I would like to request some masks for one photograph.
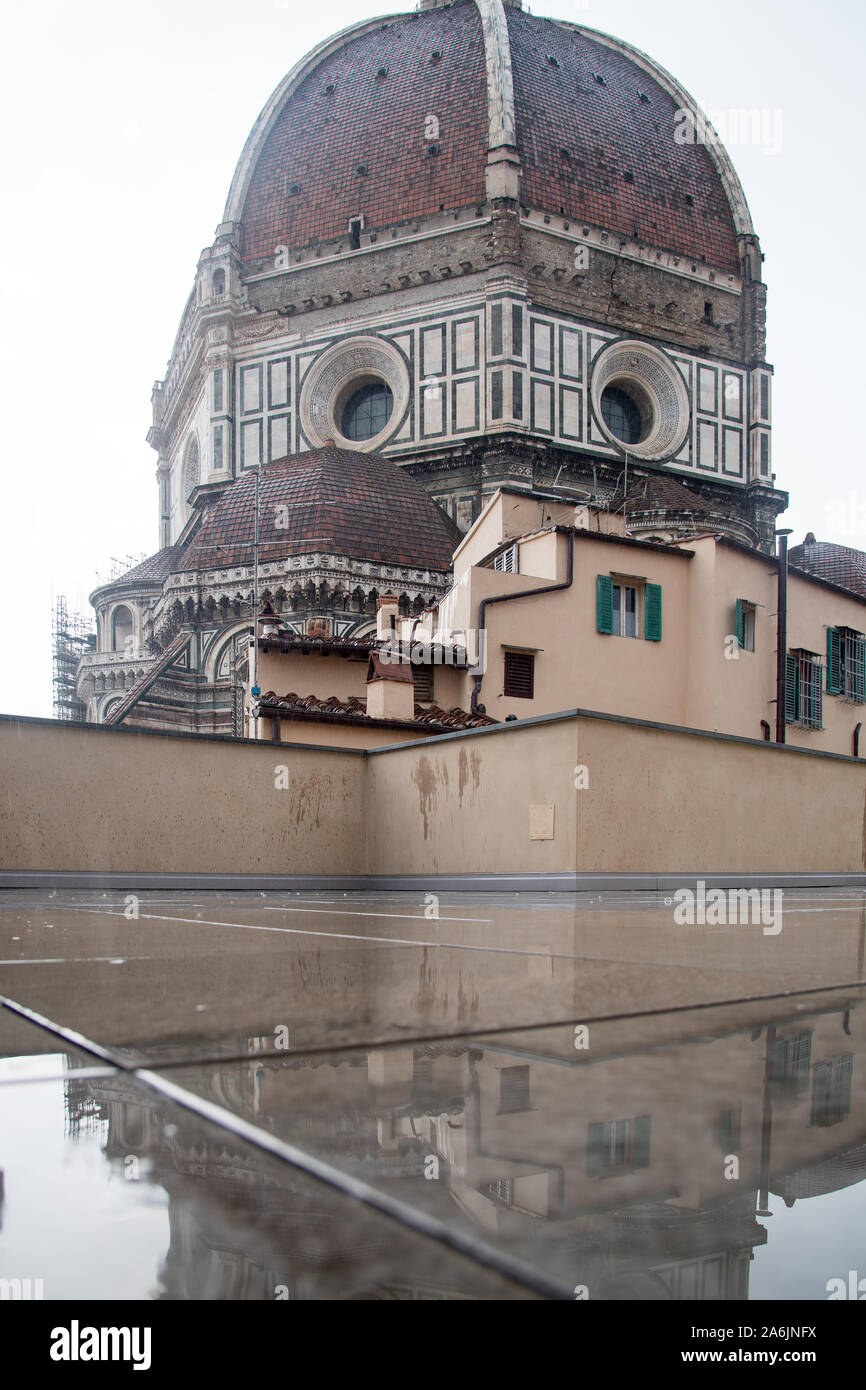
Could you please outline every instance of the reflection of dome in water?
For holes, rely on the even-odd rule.
[[[783,1198],[788,1206],[795,1201],[825,1195],[866,1181],[866,1145],[862,1145],[809,1166],[795,1170],[776,1181],[771,1190],[774,1194]]]

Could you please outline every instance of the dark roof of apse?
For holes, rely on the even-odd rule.
[[[244,260],[272,257],[277,244],[300,247],[346,235],[349,218],[363,213],[367,231],[484,202],[488,115],[484,44],[478,8],[468,1],[389,19],[380,27],[346,39],[310,71],[289,94],[257,158],[242,212]],[[736,273],[739,257],[733,219],[722,180],[705,145],[675,141],[678,102],[636,60],[588,34],[508,5],[506,9],[514,86],[516,137],[523,168],[522,201],[531,207],[570,217]],[[430,112],[439,118],[438,157],[432,158],[425,123]]]
[[[357,560],[405,566],[444,573],[450,569],[455,541],[448,517],[408,473],[380,455],[349,450],[330,444],[266,464],[261,471],[259,507],[259,554],[261,562],[272,562],[285,557],[326,552]],[[252,563],[255,507],[255,475],[250,470],[205,506],[202,522],[172,571],[207,570]]]

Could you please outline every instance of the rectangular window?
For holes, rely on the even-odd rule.
[[[216,369],[213,374],[213,413],[218,414],[223,412],[223,369]]]
[[[504,696],[511,698],[521,698],[532,699],[534,695],[534,654],[507,650],[504,654]]]
[[[769,379],[767,375],[762,374],[760,380],[760,412],[762,420],[767,420],[769,417]]]
[[[769,1079],[775,1094],[792,1098],[805,1095],[809,1089],[811,1058],[812,1034],[808,1029],[783,1037],[777,1037],[771,1057]]]
[[[650,1135],[651,1123],[649,1115],[635,1118],[604,1123],[590,1124],[588,1132],[587,1157],[587,1173],[591,1176],[611,1176],[633,1172],[650,1165]]]
[[[223,426],[215,425],[213,431],[213,464],[214,470],[221,470],[224,466],[223,435]]]
[[[858,631],[843,627],[838,629],[827,628],[827,661],[826,688],[829,693],[838,694],[861,704],[866,699],[866,638]]]
[[[636,587],[613,583],[613,634],[629,637],[637,637],[637,591]]]
[[[719,1124],[719,1144],[722,1154],[736,1153],[741,1146],[742,1108],[739,1104],[721,1113]]]
[[[518,573],[518,550],[517,545],[513,545],[501,552],[494,559],[493,566],[495,570],[507,573]]]
[[[432,703],[434,698],[434,681],[433,666],[413,664],[412,671],[414,686],[414,698],[417,703]]]
[[[602,633],[635,638],[640,635],[639,605],[640,601],[639,594],[643,594],[643,637],[650,641],[662,641],[662,590],[659,584],[637,581],[632,584],[611,576],[599,575],[597,579],[597,630]]]
[[[491,1198],[498,1203],[509,1207],[512,1205],[513,1183],[513,1179],[501,1179],[492,1181],[488,1185],[488,1193]]]
[[[822,729],[822,700],[823,680],[821,663],[814,653],[800,650],[786,654],[785,722],[818,729]]]
[[[739,647],[744,650],[755,652],[755,617],[756,609],[754,604],[746,600],[737,598],[736,603],[736,634]]]
[[[500,1072],[500,1098],[499,1113],[514,1113],[530,1110],[530,1069],[528,1065],[522,1065],[502,1068]]]
[[[844,1121],[850,1113],[853,1064],[853,1055],[846,1055],[827,1062],[818,1064],[814,1067],[811,1119],[812,1126],[827,1127]]]

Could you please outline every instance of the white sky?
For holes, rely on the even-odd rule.
[[[4,660],[0,666],[0,712],[51,715],[51,606],[58,591],[79,607],[117,558],[158,549],[155,455],[146,443],[152,382],[162,376],[200,252],[213,238],[237,159],[255,117],[285,72],[318,41],[357,19],[410,7],[385,0],[321,0],[310,6],[295,0],[151,0],[146,6],[87,0],[75,4],[6,0],[0,89],[3,213],[0,219],[4,484],[0,587]],[[866,9],[861,0],[728,0],[725,5],[683,4],[681,0],[536,0],[533,12],[587,24],[633,42],[667,67],[706,108],[757,108],[781,115],[782,151],[769,155],[759,147],[730,145],[766,256],[769,360],[774,364],[774,464],[778,486],[791,491],[792,504],[780,524],[793,527],[795,543],[811,528],[819,537],[866,548],[866,504],[862,440],[853,428],[859,407],[857,330],[864,300],[860,245],[865,207],[862,144]]]

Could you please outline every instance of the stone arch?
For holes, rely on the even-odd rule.
[[[126,604],[118,604],[114,609],[111,616],[111,651],[126,651],[133,636],[134,626],[132,610]]]

